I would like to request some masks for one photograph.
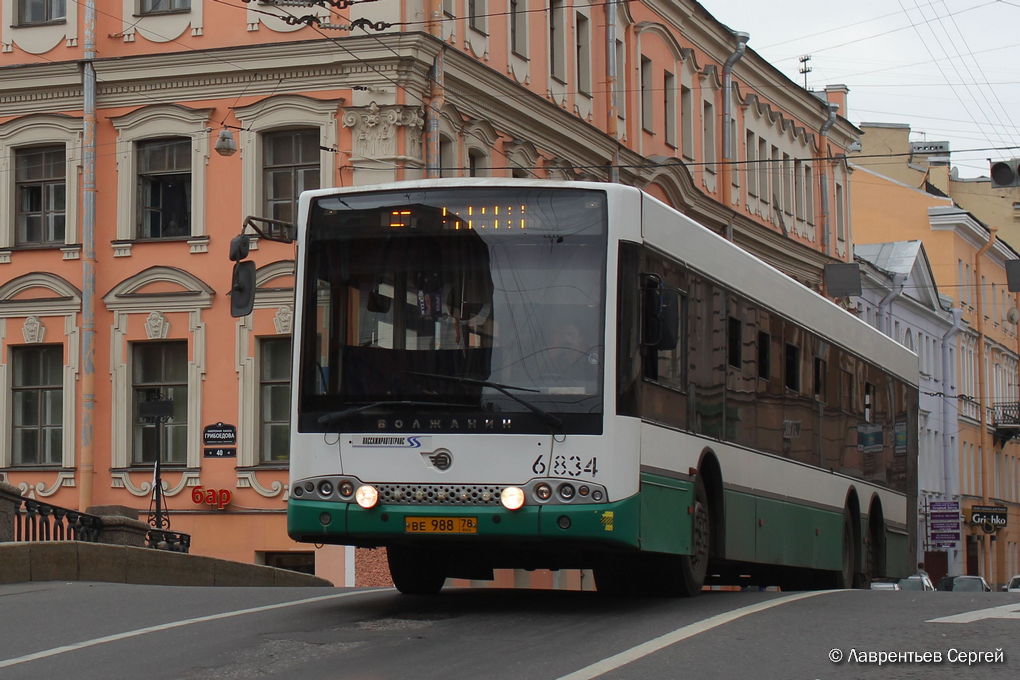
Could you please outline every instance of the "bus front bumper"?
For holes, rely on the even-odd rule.
[[[614,503],[529,506],[514,511],[492,506],[434,506],[382,505],[366,510],[354,504],[289,499],[288,504],[288,534],[295,540],[308,543],[373,546],[412,542],[475,541],[578,541],[600,543],[610,547],[638,547],[640,499],[632,497]]]

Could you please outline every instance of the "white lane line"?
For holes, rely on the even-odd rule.
[[[770,600],[716,615],[702,621],[685,626],[614,655],[564,676],[557,680],[589,680],[628,664],[676,643],[735,620],[767,609],[810,597],[839,591],[828,590],[804,592]]]
[[[926,622],[947,623],[971,623],[975,621],[991,618],[1002,619],[1020,619],[1020,605],[1013,603],[1006,605],[967,612],[959,614],[942,617],[929,620]]]
[[[0,660],[0,669],[90,647],[189,625],[290,607],[317,602],[391,590],[387,587],[378,589],[355,591],[315,597],[204,616],[161,624],[87,640],[5,660]]]

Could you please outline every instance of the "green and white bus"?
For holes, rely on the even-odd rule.
[[[853,587],[873,577],[905,576],[913,567],[918,413],[916,356],[847,312],[637,188],[614,184],[485,178],[428,180],[305,192],[300,201],[294,334],[294,377],[288,530],[296,541],[386,548],[393,582],[402,593],[436,593],[448,578],[491,579],[495,568],[593,569],[598,590],[694,595],[707,583],[744,576],[759,584]]]

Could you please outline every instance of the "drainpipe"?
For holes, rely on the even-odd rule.
[[[986,384],[984,314],[984,292],[981,286],[981,264],[984,256],[993,246],[996,240],[997,228],[990,225],[988,240],[975,254],[974,277],[976,296],[976,323],[978,339],[977,373],[978,381],[978,396],[980,431],[982,481],[981,490],[983,503],[987,505],[989,501],[991,462],[994,456],[994,445],[989,446],[988,436]],[[992,543],[989,539],[988,548],[984,551],[984,574],[990,583],[995,583],[994,561],[992,559]]]
[[[892,276],[892,284],[890,292],[879,302],[878,309],[878,315],[881,323],[886,328],[880,330],[889,337],[899,342],[897,338],[893,338],[893,327],[891,307],[891,303],[902,294],[907,278],[907,274],[895,273]]]
[[[95,374],[95,348],[96,260],[95,237],[96,209],[96,76],[94,66],[96,55],[96,15],[95,0],[86,0],[84,18],[83,109],[83,149],[82,285],[80,385],[81,395],[81,418],[79,437],[79,509],[83,511],[93,505],[94,460]]]
[[[959,468],[955,449],[952,445],[952,434],[949,430],[948,424],[959,417],[953,413],[956,403],[950,399],[949,391],[950,361],[950,343],[954,341],[955,337],[962,329],[962,309],[956,308],[950,311],[952,318],[952,325],[942,337],[941,358],[942,390],[943,394],[942,407],[943,490],[944,496],[947,500],[957,496],[958,490],[955,480],[958,476]],[[952,475],[955,470],[957,475]]]
[[[607,126],[607,133],[616,141],[613,159],[609,171],[609,182],[620,183],[620,160],[618,134],[618,112],[616,106],[616,89],[618,85],[618,65],[616,55],[616,43],[617,27],[616,4],[608,1],[605,5],[606,19],[606,37],[607,73],[606,90],[609,94],[607,110],[608,115]]]
[[[730,207],[732,199],[732,175],[733,171],[732,162],[735,157],[734,147],[735,143],[732,137],[732,125],[731,121],[732,113],[732,72],[735,65],[743,56],[750,36],[745,32],[735,32],[734,36],[737,43],[734,51],[725,62],[723,69],[723,95],[722,137],[723,145],[722,152],[723,160],[721,177],[722,181],[722,196],[724,205]]]
[[[440,155],[440,127],[441,111],[445,100],[444,81],[445,65],[444,61],[445,47],[442,37],[442,0],[430,0],[429,4],[431,20],[428,25],[429,32],[439,40],[441,44],[430,73],[430,89],[424,112],[426,120],[425,128],[425,172],[426,178],[440,177],[441,160]]]
[[[825,139],[830,128],[835,124],[838,105],[830,102],[827,106],[828,112],[828,118],[823,124],[819,132],[820,137],[817,151],[818,155],[817,160],[819,182],[821,193],[821,203],[822,213],[821,217],[822,233],[822,247],[825,254],[831,255],[831,242],[829,218],[830,212],[827,175],[825,171],[825,165],[828,161],[821,160],[825,155]]]

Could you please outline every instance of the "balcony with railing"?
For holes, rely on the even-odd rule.
[[[998,446],[1002,446],[1012,438],[1020,435],[1020,402],[1002,402],[992,407],[992,420],[995,442]]]

